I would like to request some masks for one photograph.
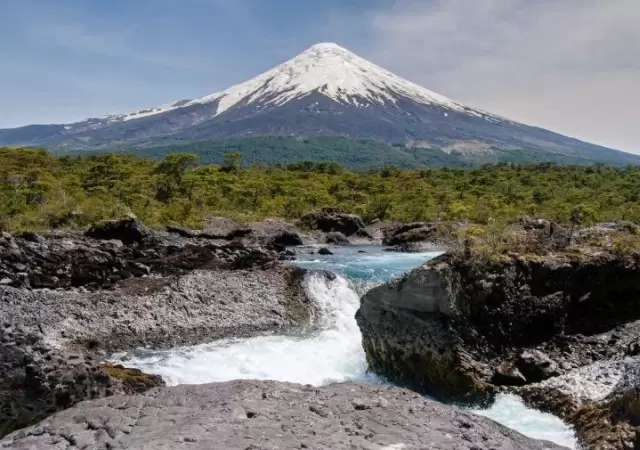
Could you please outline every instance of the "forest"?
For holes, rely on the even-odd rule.
[[[126,148],[109,147],[111,151],[128,152],[144,157],[160,159],[171,153],[195,153],[198,157],[200,164],[222,164],[227,153],[242,153],[244,165],[261,164],[271,165],[276,164],[288,165],[307,161],[312,154],[314,162],[338,162],[347,169],[359,171],[393,165],[402,168],[446,167],[453,168],[470,168],[479,164],[504,162],[521,164],[551,161],[562,164],[588,165],[595,162],[588,158],[553,153],[541,150],[505,149],[493,147],[481,152],[472,152],[444,151],[438,148],[426,147],[424,142],[417,146],[409,146],[404,143],[393,144],[363,139],[351,139],[343,137],[327,136],[305,137],[264,136],[260,137],[193,142],[178,145]],[[73,152],[77,155],[87,154],[87,150]]]
[[[529,216],[545,217],[568,224],[577,211],[584,222],[607,221],[640,221],[640,167],[615,168],[601,165],[585,166],[504,163],[467,168],[403,169],[390,165],[357,173],[332,162],[302,162],[284,165],[243,165],[243,154],[229,151],[220,164],[199,164],[197,155],[189,153],[170,153],[160,160],[121,153],[82,156],[72,155],[55,156],[41,149],[0,149],[0,230],[12,232],[65,228],[81,228],[100,220],[134,214],[151,226],[178,225],[201,228],[209,216],[226,216],[245,221],[273,217],[294,219],[311,210],[326,206],[336,207],[361,215],[366,222],[375,219],[405,221],[468,220],[482,225],[495,220],[506,222]]]

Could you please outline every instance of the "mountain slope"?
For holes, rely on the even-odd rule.
[[[551,160],[564,161],[568,158],[621,165],[640,163],[640,157],[587,143],[538,128],[521,124],[493,114],[469,107],[403,79],[335,44],[318,44],[286,62],[248,81],[223,91],[193,100],[183,100],[160,107],[66,125],[31,126],[12,130],[0,130],[0,145],[43,145],[55,150],[109,150],[123,148],[146,148],[182,144],[201,141],[264,136],[332,136],[400,143],[408,147],[423,147],[462,154],[477,162],[494,160],[498,148],[500,153],[514,151],[530,154],[532,160],[539,160],[542,155]]]

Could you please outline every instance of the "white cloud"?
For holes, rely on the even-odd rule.
[[[528,123],[542,126],[587,140],[640,153],[640,0],[397,0],[393,7],[372,12],[368,17],[368,30],[374,37],[370,44],[369,56],[377,62],[430,88],[472,105]]]

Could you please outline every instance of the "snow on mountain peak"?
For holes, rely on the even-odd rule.
[[[189,101],[184,100],[157,108],[152,108],[118,116],[110,116],[106,119],[110,122],[132,120],[195,105],[215,104],[216,108],[211,117],[215,117],[239,105],[245,106],[254,104],[258,108],[283,105],[291,100],[303,98],[313,93],[321,94],[339,103],[364,109],[374,104],[391,106],[396,105],[399,99],[409,99],[419,103],[440,107],[482,117],[487,116],[497,120],[498,117],[472,109],[396,75],[364,59],[335,43],[326,42],[313,45],[293,58],[266,72],[243,83],[233,86],[226,90]]]
[[[457,103],[450,99],[404,79],[358,56],[335,43],[319,43],[309,48],[290,60],[244,83],[233,86],[227,90],[194,100],[189,104],[200,104],[218,101],[216,116],[239,104],[250,104],[256,102],[266,105],[281,105],[295,98],[302,98],[314,92],[324,95],[339,103],[362,107],[368,103],[385,104],[395,104],[401,96],[421,103],[441,106],[450,109],[465,110],[464,106]]]
[[[308,50],[340,50],[348,52],[348,50],[347,50],[336,43],[330,42],[321,42],[323,43],[318,43],[309,48]]]

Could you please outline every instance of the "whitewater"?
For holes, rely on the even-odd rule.
[[[360,295],[371,287],[384,282],[420,265],[439,253],[396,253],[384,252],[378,247],[346,247],[336,251],[336,255],[325,257],[310,254],[300,255],[297,264],[305,268],[330,270],[339,275],[329,282],[325,277],[311,275],[307,280],[308,293],[320,307],[320,313],[316,319],[319,331],[309,334],[271,335],[245,339],[229,339],[201,345],[158,351],[140,349],[134,352],[113,355],[113,361],[135,367],[147,372],[161,375],[168,385],[197,384],[243,379],[274,380],[319,386],[339,382],[350,381],[372,383],[386,382],[367,371],[367,363],[361,344],[361,335],[354,316],[359,306]],[[518,397],[501,394],[489,410],[473,410],[473,412],[490,418],[530,437],[552,441],[570,448],[579,448],[572,429],[554,416],[527,408]]]

